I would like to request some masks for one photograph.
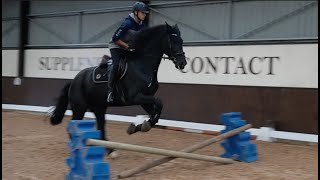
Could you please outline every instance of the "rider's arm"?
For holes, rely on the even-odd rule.
[[[114,42],[116,43],[116,44],[126,49],[130,48],[129,47],[129,45],[120,39]]]
[[[113,42],[118,45],[126,49],[128,49],[129,45],[125,42],[121,40],[125,34],[132,26],[131,22],[129,20],[125,20],[117,30],[112,38]]]

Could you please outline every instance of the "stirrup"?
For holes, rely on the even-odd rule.
[[[112,96],[113,92],[109,92],[107,98],[107,102],[113,102],[113,94]]]

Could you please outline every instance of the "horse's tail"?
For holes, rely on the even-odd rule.
[[[60,95],[57,100],[56,106],[54,108],[52,112],[50,112],[50,121],[52,125],[56,125],[61,123],[63,119],[65,113],[67,109],[69,100],[68,99],[68,94],[71,83],[72,82],[68,82],[63,88]]]

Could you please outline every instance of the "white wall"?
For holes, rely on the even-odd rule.
[[[2,50],[2,76],[13,77],[19,76],[18,75],[18,55],[19,51],[17,50]]]
[[[188,64],[183,71],[177,70],[169,59],[161,62],[158,77],[159,82],[168,83],[202,84],[217,85],[259,86],[277,87],[318,88],[318,44],[295,44],[293,45],[252,45],[218,46],[188,46],[184,48],[188,62]],[[101,57],[106,54],[110,55],[108,48],[95,48],[91,49],[50,49],[26,50],[25,69],[25,77],[69,79],[73,79],[79,71],[87,67],[96,66],[100,63]],[[17,74],[17,53],[10,50],[3,50],[3,69],[3,76],[13,76]]]

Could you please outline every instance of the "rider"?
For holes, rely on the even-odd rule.
[[[128,43],[124,42],[123,38],[129,29],[130,30],[138,31],[145,27],[145,25],[143,21],[145,19],[146,15],[149,11],[147,5],[142,2],[136,2],[133,6],[132,13],[129,14],[122,23],[120,27],[117,29],[109,43],[109,47],[112,58],[112,62],[113,66],[108,66],[108,91],[107,102],[112,102],[113,100],[113,90],[116,79],[116,75],[118,70],[120,60],[120,56],[125,53],[126,50],[132,51],[134,49],[131,47],[129,47]],[[112,69],[109,67],[113,67]]]

